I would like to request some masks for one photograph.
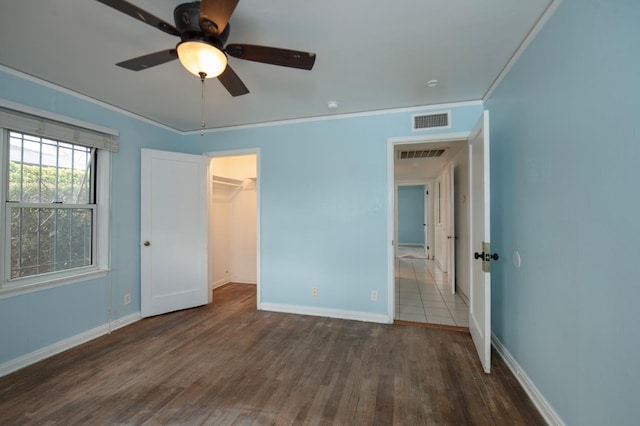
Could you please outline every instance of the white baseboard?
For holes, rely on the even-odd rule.
[[[457,288],[456,287],[456,292],[463,300],[467,306],[471,306],[470,301],[470,300],[466,294],[461,290]]]
[[[248,284],[252,284],[257,285],[257,281],[256,278],[238,277],[234,276],[231,276],[215,281],[210,285],[210,289],[215,289],[223,286],[230,283]]]
[[[214,281],[210,287],[211,289],[215,289],[231,282],[233,281],[229,278],[231,277],[225,277],[225,278]]]
[[[140,313],[136,313],[118,319],[111,322],[111,324],[107,323],[95,328],[71,337],[7,362],[0,364],[0,377],[4,376],[25,367],[82,344],[101,336],[140,320]]]
[[[257,280],[248,278],[242,279],[244,278],[234,278],[233,283],[257,285]]]
[[[261,303],[258,309],[260,310],[285,313],[289,313],[342,319],[389,324],[389,319],[387,315],[381,314],[376,314],[364,312],[312,307],[305,306],[267,303]]]
[[[243,284],[257,284],[257,278],[254,276],[241,276],[233,275],[231,281],[231,282]]]
[[[492,332],[492,344],[496,351],[504,361],[507,366],[514,375],[536,407],[547,423],[554,426],[563,426],[565,424],[560,417],[551,406],[517,362],[498,338]]]

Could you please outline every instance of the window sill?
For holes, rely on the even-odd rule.
[[[8,298],[54,288],[76,283],[104,277],[111,271],[108,269],[100,269],[91,271],[79,273],[71,276],[52,278],[48,280],[39,282],[3,288],[0,288],[0,299]]]

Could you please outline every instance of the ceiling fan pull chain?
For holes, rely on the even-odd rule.
[[[199,73],[201,80],[201,128],[200,135],[203,136],[204,134],[204,130],[206,123],[205,124],[204,113],[205,106],[204,91],[205,79],[207,74],[203,72]]]

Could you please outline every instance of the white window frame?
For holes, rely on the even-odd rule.
[[[110,240],[111,158],[112,153],[107,149],[98,149],[95,183],[95,205],[85,206],[94,210],[93,265],[66,270],[12,279],[10,277],[10,230],[7,218],[8,205],[7,201],[8,181],[9,127],[5,124],[0,129],[0,171],[2,178],[2,184],[0,190],[1,201],[0,214],[0,243],[5,254],[0,261],[0,299],[104,277],[110,270]],[[17,127],[16,132],[30,133]],[[71,143],[83,145],[81,139]],[[71,126],[75,126],[79,123],[74,120]],[[111,131],[111,135],[116,136],[117,132]],[[91,130],[91,125],[87,123],[87,127]],[[59,122],[59,115],[55,118]]]

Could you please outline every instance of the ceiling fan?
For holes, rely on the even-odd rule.
[[[312,70],[316,55],[312,53],[272,47],[247,44],[226,44],[230,31],[229,20],[240,0],[205,0],[182,4],[174,8],[174,17],[175,27],[140,8],[124,0],[97,0],[102,3],[171,35],[178,36],[181,40],[175,48],[152,53],[115,64],[121,67],[136,71],[142,70],[178,59],[187,70],[202,79],[216,77],[233,97],[249,93],[248,89],[239,77],[227,63],[227,55],[242,59],[293,68]]]

